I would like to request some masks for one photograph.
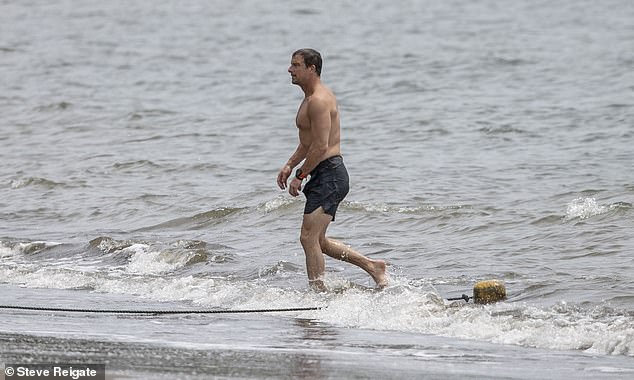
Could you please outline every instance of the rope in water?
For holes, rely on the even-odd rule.
[[[124,314],[149,314],[156,315],[179,314],[227,314],[250,313],[264,313],[287,312],[314,311],[324,309],[320,306],[310,307],[279,308],[265,309],[239,309],[235,310],[217,309],[212,310],[208,309],[192,310],[129,310],[107,309],[94,309],[72,308],[45,307],[31,306],[6,305],[0,305],[0,309],[26,310],[29,311],[55,312],[97,313]],[[463,300],[468,303],[470,299],[475,298],[464,294],[460,297],[446,299],[449,301],[454,301]]]
[[[228,310],[219,309],[215,310],[129,310],[105,309],[91,309],[69,308],[46,307],[26,306],[4,305],[0,305],[0,309],[7,309],[50,312],[66,312],[89,313],[133,314],[153,314],[157,315],[164,314],[223,314],[246,313],[261,313],[284,312],[295,312],[304,311],[321,310],[323,307],[307,307],[287,308],[265,309],[250,309]]]
[[[468,303],[470,299],[474,298],[465,294],[461,294],[463,295],[461,297],[451,298],[446,299],[449,301],[454,301],[463,300]]]
[[[97,313],[122,314],[150,314],[157,315],[180,314],[214,314],[265,313],[288,312],[313,311],[324,309],[320,306],[310,307],[279,308],[267,309],[240,309],[234,310],[216,309],[212,310],[208,309],[192,310],[130,310],[108,309],[95,309],[73,308],[46,307],[30,306],[8,305],[0,305],[0,309],[26,310],[29,311],[55,312]],[[456,298],[448,298],[447,301],[452,301],[463,300],[468,303],[473,297],[464,294],[460,297]]]

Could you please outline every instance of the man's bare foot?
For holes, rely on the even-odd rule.
[[[389,281],[388,276],[386,272],[386,265],[385,261],[381,260],[372,260],[373,268],[371,272],[369,273],[375,282],[377,288],[382,289],[388,285]]]
[[[312,289],[313,290],[319,292],[326,292],[327,290],[327,288],[321,279],[318,279],[314,280],[309,280],[309,285]]]

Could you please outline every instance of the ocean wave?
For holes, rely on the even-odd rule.
[[[520,128],[510,125],[503,125],[501,126],[494,126],[483,127],[479,129],[479,132],[483,133],[487,135],[494,135],[517,134],[528,134],[528,132]]]
[[[0,241],[0,258],[9,257],[14,255],[15,253],[15,251],[10,247],[6,245],[5,244],[4,242]]]
[[[152,250],[150,246],[145,244],[134,244],[123,249],[121,252],[130,256],[126,270],[131,273],[146,274],[159,274],[173,271],[184,266],[187,262],[186,257],[180,257],[176,255],[172,255],[156,250]]]
[[[564,302],[543,306],[531,304],[531,299],[542,297],[546,288],[529,288],[511,300],[490,305],[477,305],[445,301],[428,279],[411,281],[399,275],[393,276],[392,285],[380,292],[354,283],[333,272],[328,272],[324,279],[331,292],[315,293],[306,288],[304,267],[285,261],[262,265],[249,275],[238,277],[229,272],[213,271],[208,265],[216,260],[210,256],[215,249],[221,252],[228,248],[194,240],[181,240],[170,243],[147,242],[100,237],[90,241],[84,254],[77,256],[77,247],[73,246],[72,255],[62,260],[33,260],[34,255],[59,247],[60,243],[43,241],[25,242],[0,242],[0,281],[25,287],[87,290],[97,292],[134,296],[159,302],[182,302],[203,308],[232,309],[255,309],[323,306],[322,310],[301,312],[299,316],[338,326],[364,329],[387,330],[452,337],[508,345],[560,350],[577,350],[595,354],[634,356],[634,313],[596,304],[591,307]],[[472,280],[464,277],[435,279],[433,283],[463,284]],[[116,266],[105,261],[95,264],[94,259],[117,258]],[[189,270],[200,265],[200,272]]]
[[[281,195],[273,199],[265,202],[257,206],[257,210],[261,212],[268,213],[288,208],[295,204],[300,203],[296,199]]]
[[[469,205],[439,206],[429,205],[403,206],[380,202],[373,202],[343,201],[342,206],[350,210],[367,212],[374,214],[379,213],[402,214],[429,215],[451,215],[455,216],[468,213],[468,214],[479,213],[487,216],[489,212],[485,210],[477,210]]]
[[[163,167],[162,166],[152,161],[143,159],[143,160],[130,161],[122,162],[117,162],[112,165],[112,168],[116,171],[128,172],[132,172],[138,169],[146,170],[149,168],[155,169]]]
[[[110,253],[121,250],[130,246],[134,244],[134,242],[130,240],[118,241],[112,238],[103,236],[94,239],[89,242],[89,247],[96,250],[106,253]]]
[[[632,208],[632,204],[625,202],[617,202],[607,205],[602,205],[597,202],[595,198],[591,197],[582,197],[572,200],[567,206],[566,214],[564,218],[567,221],[578,219],[586,219],[613,211],[627,210]]]
[[[60,102],[56,102],[38,106],[34,108],[34,111],[39,112],[45,112],[65,110],[70,108],[74,105],[70,102],[66,101],[62,101]]]
[[[137,243],[122,249],[120,253],[130,257],[125,270],[130,273],[141,274],[155,274],[170,273],[182,268],[199,263],[203,263],[208,261],[208,255],[204,250],[198,249],[191,250],[175,249],[158,249],[146,244],[141,244]]]
[[[209,244],[203,241],[193,240],[180,240],[169,243],[132,240],[118,240],[108,237],[99,237],[90,241],[87,246],[43,241],[24,242],[0,241],[0,266],[15,267],[22,267],[20,274],[48,268],[52,271],[59,270],[72,270],[81,273],[108,273],[119,272],[137,275],[182,274],[183,270],[192,273],[206,270],[202,268],[196,269],[198,264],[220,264],[229,263],[235,260],[230,247],[219,244]],[[60,288],[64,288],[62,280]]]
[[[251,280],[209,275],[173,275],[167,272],[185,264],[186,258],[162,257],[160,252],[142,244],[134,244],[122,249],[131,255],[129,265],[123,270],[87,272],[76,269],[46,267],[33,270],[17,266],[0,265],[0,277],[6,282],[31,287],[81,289],[107,293],[130,295],[161,302],[183,302],[203,308],[216,309],[256,309],[322,306],[321,310],[300,312],[297,317],[310,319],[342,327],[437,335],[499,344],[560,350],[577,350],[595,354],[634,356],[634,314],[602,306],[589,309],[562,301],[552,306],[539,307],[523,302],[502,302],[490,305],[477,305],[446,301],[425,282],[420,284],[397,278],[391,286],[382,291],[375,291],[353,283],[332,273],[327,274],[325,281],[332,291],[324,293],[316,293],[305,288],[273,286],[261,277]],[[287,267],[285,262],[263,268],[260,274],[266,277],[286,276],[303,278],[304,274],[295,267]]]
[[[218,244],[211,245],[203,241],[195,240],[179,240],[170,244],[145,242],[132,240],[124,240],[120,241],[107,237],[100,237],[90,241],[89,248],[114,257],[124,258],[125,272],[141,274],[156,274],[172,272],[201,263],[223,263],[233,261],[232,256],[226,251],[231,248]]]
[[[0,241],[0,257],[6,256],[23,255],[29,255],[39,253],[45,250],[56,247],[62,245],[62,243],[56,242],[39,241],[25,242],[8,242]]]
[[[304,268],[295,264],[285,261],[280,261],[275,264],[266,266],[259,268],[251,274],[246,276],[245,279],[260,279],[269,277],[280,278],[286,278],[291,277],[298,273],[304,274]]]
[[[176,115],[178,113],[172,110],[162,109],[142,109],[144,110],[139,110],[132,112],[128,114],[128,119],[132,121],[139,120],[146,118],[155,118],[159,117]]]
[[[582,219],[586,219],[607,212],[607,207],[599,205],[594,198],[577,198],[569,203],[567,207],[566,215],[566,219],[573,219],[577,218]]]
[[[152,231],[159,230],[188,229],[194,230],[205,229],[211,226],[219,224],[225,221],[227,217],[228,217],[247,209],[242,207],[222,207],[213,210],[207,211],[190,216],[173,219],[154,225],[138,229],[136,232]]]
[[[389,330],[429,334],[527,347],[562,350],[579,350],[595,354],[620,355],[634,356],[634,316],[626,312],[598,308],[589,310],[563,303],[547,308],[541,308],[521,303],[507,302],[484,306],[461,303],[448,303],[434,293],[425,292],[413,287],[400,286],[383,292],[370,292],[352,289],[344,294],[333,296],[326,309],[315,312],[313,318],[323,322],[345,327],[381,330]]]
[[[24,177],[10,180],[10,185],[11,189],[19,189],[27,187],[32,186],[42,187],[46,189],[53,189],[59,187],[63,187],[67,184],[60,182],[58,182],[44,178],[38,177]]]
[[[384,213],[399,214],[424,214],[450,212],[468,212],[474,209],[468,205],[445,206],[425,205],[416,205],[412,206],[398,205],[382,202],[343,201],[340,207],[353,211],[357,211],[366,212],[372,214]],[[298,204],[304,204],[300,200],[281,195],[273,199],[265,202],[257,206],[257,210],[266,213],[282,210],[292,207]]]

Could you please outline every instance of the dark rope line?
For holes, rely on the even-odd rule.
[[[128,310],[106,309],[91,309],[69,308],[47,307],[28,306],[8,305],[0,305],[0,309],[26,310],[31,311],[58,312],[96,313],[125,314],[152,314],[157,315],[180,314],[227,314],[250,313],[294,312],[305,311],[314,311],[323,309],[323,307],[304,307],[286,308],[264,309],[249,309],[227,310],[218,309],[212,310]],[[468,303],[473,297],[464,294],[460,297],[446,299],[449,301],[454,301],[463,300]]]
[[[104,309],[89,309],[67,308],[46,307],[26,306],[0,305],[0,309],[6,309],[55,312],[67,312],[90,313],[134,314],[217,314],[250,313],[291,312],[321,310],[323,307],[308,307],[288,308],[266,309],[253,309],[231,310],[126,310]]]
[[[470,299],[474,298],[465,294],[461,294],[463,295],[461,297],[453,298],[449,298],[446,300],[450,301],[454,301],[463,300],[468,303]]]

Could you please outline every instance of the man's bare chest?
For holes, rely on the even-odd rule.
[[[310,119],[308,113],[308,104],[307,99],[303,99],[305,100],[300,104],[296,117],[296,126],[301,130],[305,130],[310,129]]]

